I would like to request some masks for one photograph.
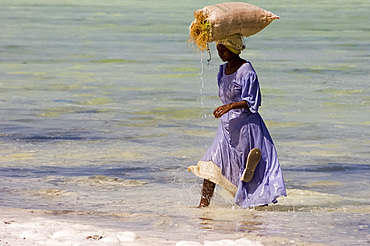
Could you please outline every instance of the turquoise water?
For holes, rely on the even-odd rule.
[[[110,219],[112,213],[120,226],[147,235],[174,240],[192,239],[200,242],[206,239],[240,237],[253,233],[269,237],[276,236],[335,245],[363,245],[369,243],[370,204],[369,111],[370,100],[369,85],[370,30],[368,26],[370,5],[369,1],[253,1],[249,2],[273,12],[281,17],[260,33],[247,39],[247,50],[241,55],[252,62],[259,76],[263,95],[261,113],[275,141],[288,190],[288,197],[280,199],[278,205],[256,210],[243,210],[234,206],[232,200],[219,188],[210,209],[198,210],[191,207],[198,204],[201,180],[186,171],[186,167],[197,162],[213,139],[219,122],[211,116],[218,103],[216,76],[220,60],[211,44],[212,62],[207,66],[208,53],[202,54],[187,46],[188,27],[193,18],[193,11],[217,1],[130,1],[20,1],[0,0],[0,116],[0,207],[8,207],[96,213],[99,220]]]

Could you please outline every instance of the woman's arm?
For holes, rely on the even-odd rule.
[[[248,104],[246,101],[242,100],[242,101],[231,103],[220,106],[214,110],[213,115],[216,117],[214,118],[219,118],[224,114],[228,112],[233,109],[236,109],[249,108]]]

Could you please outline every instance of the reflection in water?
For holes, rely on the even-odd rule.
[[[218,211],[218,209],[215,211],[206,211],[202,213],[201,217],[197,218],[196,220],[199,225],[199,228],[203,230],[210,230],[217,231],[225,233],[242,232],[248,232],[257,231],[264,227],[262,218],[254,214],[247,210],[238,209],[236,210],[228,210]]]

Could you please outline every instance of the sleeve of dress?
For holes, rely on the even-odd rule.
[[[247,73],[245,77],[243,78],[242,91],[242,100],[247,101],[250,112],[254,113],[258,112],[258,109],[261,104],[261,95],[260,88],[258,80],[256,73]]]

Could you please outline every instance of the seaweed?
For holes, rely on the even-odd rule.
[[[207,19],[207,17],[201,12],[203,11],[197,11],[194,13],[195,19],[191,24],[189,28],[189,32],[190,34],[187,43],[192,43],[193,47],[196,45],[199,49],[203,51],[207,49],[208,49],[208,42],[210,42],[210,36],[212,25]]]

